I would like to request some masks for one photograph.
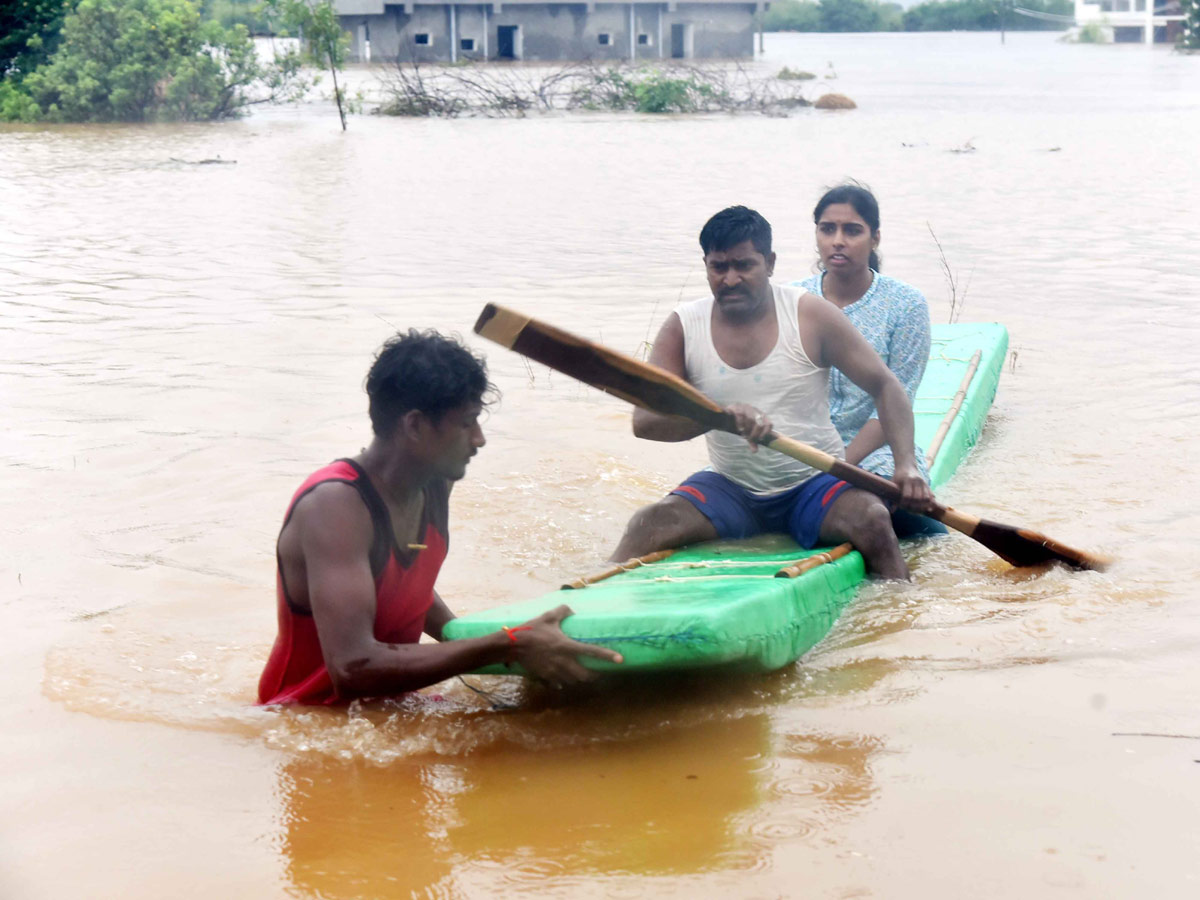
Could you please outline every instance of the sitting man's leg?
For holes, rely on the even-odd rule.
[[[820,526],[819,539],[821,544],[833,544],[849,541],[863,555],[868,571],[883,578],[909,580],[909,570],[901,553],[888,508],[880,498],[863,490],[850,488],[843,491],[830,504]]]
[[[714,525],[691,503],[677,495],[672,494],[659,501],[639,509],[630,520],[622,537],[610,560],[620,562],[661,550],[714,539],[719,535]]]
[[[631,519],[620,542],[609,560],[620,562],[657,551],[715,539],[745,537],[759,532],[757,524],[746,502],[744,489],[715,472],[702,471],[693,475],[662,500],[638,510]]]

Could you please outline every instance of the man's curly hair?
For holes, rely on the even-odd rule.
[[[365,388],[369,398],[369,412],[374,434],[384,437],[391,435],[403,415],[411,410],[421,411],[436,423],[450,410],[472,403],[488,404],[496,398],[498,392],[489,381],[484,358],[468,348],[455,336],[446,337],[435,330],[410,329],[393,336],[380,349],[366,378]]]

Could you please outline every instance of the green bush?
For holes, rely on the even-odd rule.
[[[296,95],[301,89],[298,58],[290,55],[271,65],[261,64],[244,26],[227,29],[217,23],[202,21],[197,6],[188,0],[80,0],[75,11],[67,17],[62,30],[62,43],[49,62],[24,78],[23,89],[38,106],[42,118],[58,122],[197,120],[218,119],[235,115],[250,103]]]
[[[633,108],[636,104],[635,83],[616,68],[594,71],[585,76],[581,83],[572,90],[569,105],[573,108],[579,108],[587,110],[624,110]]]
[[[1075,42],[1079,43],[1098,44],[1105,44],[1109,42],[1108,36],[1104,28],[1101,24],[1094,22],[1089,22],[1080,27],[1079,31],[1075,37]]]
[[[15,79],[5,78],[0,78],[0,121],[31,122],[37,121],[40,116],[40,111],[37,105],[28,94],[23,91]]]
[[[635,82],[633,89],[633,110],[643,113],[690,113],[707,109],[710,102],[717,99],[717,91],[710,85],[702,82],[693,76],[683,77],[670,77],[666,72],[654,71]]]

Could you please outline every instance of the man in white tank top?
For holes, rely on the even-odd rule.
[[[902,385],[839,308],[798,288],[771,285],[776,255],[771,249],[771,226],[755,211],[738,206],[713,215],[699,235],[712,296],[679,305],[662,326],[649,356],[650,362],[689,381],[735,416],[741,437],[706,429],[692,421],[635,409],[632,426],[637,437],[662,441],[683,441],[705,434],[711,467],[693,475],[662,500],[636,512],[611,559],[622,560],[660,550],[718,538],[741,538],[768,531],[788,532],[804,547],[850,541],[863,555],[869,570],[887,579],[909,577],[885,503],[876,496],[756,444],[773,430],[844,459],[844,444],[830,419],[828,403],[829,367],[835,366],[874,399],[882,429],[896,461],[893,481],[902,489],[902,507],[927,513],[933,493],[916,468],[912,409]]]

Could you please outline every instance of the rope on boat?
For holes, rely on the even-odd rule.
[[[654,552],[641,557],[632,558],[622,563],[615,563],[611,567],[599,572],[582,576],[570,582],[561,585],[560,590],[572,590],[581,589],[621,573],[630,571],[641,566],[659,561],[667,558],[675,553],[676,549],[669,549]]]
[[[770,574],[715,574],[703,576],[706,579],[774,579],[775,573]],[[695,580],[688,578],[682,578],[670,575],[662,575],[646,580],[659,583],[687,583]]]

